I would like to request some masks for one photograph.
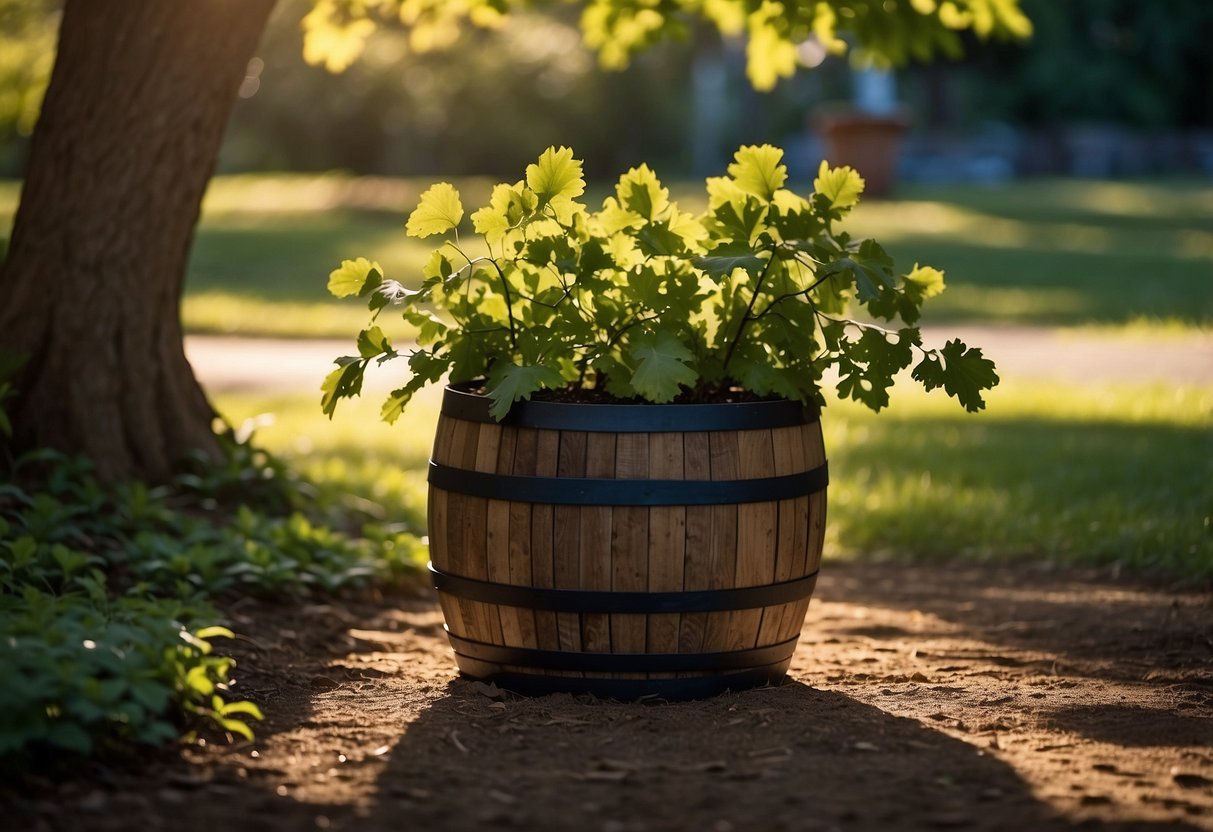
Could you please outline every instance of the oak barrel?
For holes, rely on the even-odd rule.
[[[489,400],[460,384],[446,387],[429,470],[430,569],[459,669],[465,674],[521,693],[584,692],[625,701],[648,696],[687,700],[779,681],[786,674],[821,563],[828,473],[817,412],[790,400],[716,404],[590,404],[534,401],[517,403],[499,424],[488,415]]]

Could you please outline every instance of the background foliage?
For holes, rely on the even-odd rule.
[[[590,178],[612,175],[644,160],[670,177],[717,168],[737,145],[767,142],[798,148],[815,114],[838,107],[853,95],[846,59],[838,56],[778,84],[770,93],[754,93],[745,78],[745,51],[737,40],[720,39],[711,26],[697,31],[694,43],[674,39],[636,57],[623,73],[595,72],[597,57],[580,43],[576,11],[556,5],[539,14],[521,11],[497,31],[462,26],[447,49],[419,52],[399,23],[380,22],[360,59],[339,76],[305,62],[300,24],[314,0],[281,0],[243,87],[223,154],[224,170],[346,170],[359,173],[505,175],[552,143],[573,146],[588,159]],[[1132,0],[1022,0],[1035,32],[1026,44],[966,43],[965,57],[911,65],[897,72],[902,98],[919,134],[941,130],[964,136],[995,122],[1020,131],[1051,133],[1074,126],[1096,124],[1148,132],[1213,129],[1213,64],[1202,34],[1212,26],[1213,6],[1201,0],[1143,4]],[[53,55],[58,0],[0,0],[0,174],[16,175]],[[1190,155],[1166,159],[1163,145],[1143,169],[1170,170],[1200,163]],[[696,74],[711,66],[715,86],[696,88]],[[699,159],[697,141],[710,131],[711,158]],[[810,169],[817,160],[792,157],[793,169]],[[1056,161],[1041,157],[1032,170],[1049,170]],[[709,119],[705,95],[721,106]]]

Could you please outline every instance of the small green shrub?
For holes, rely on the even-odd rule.
[[[103,577],[97,572],[78,582],[88,590],[55,595],[29,586],[19,595],[0,595],[0,675],[22,682],[0,687],[0,759],[22,753],[70,752],[81,756],[130,742],[159,744],[177,737],[190,714],[225,730],[252,739],[251,728],[237,714],[261,718],[260,710],[250,702],[225,702],[216,691],[225,691],[234,660],[213,654],[210,639],[232,634],[221,626],[190,630],[180,622],[216,616],[215,611],[205,605],[185,605],[173,599],[132,597],[107,598]]]
[[[327,506],[271,456],[228,436],[229,454],[222,462],[208,466],[198,459],[178,481],[158,489],[136,482],[102,487],[88,462],[44,450],[18,459],[11,481],[0,483],[0,678],[23,681],[0,689],[0,761],[96,754],[138,743],[160,743],[207,726],[252,740],[248,719],[261,719],[260,709],[251,702],[228,700],[233,659],[213,651],[211,640],[233,634],[214,624],[222,618],[213,603],[225,595],[301,596],[313,593],[329,594],[414,572],[425,548],[410,532],[369,529],[367,538],[349,536],[304,513],[311,508],[323,519]]]

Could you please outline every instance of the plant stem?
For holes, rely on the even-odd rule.
[[[509,333],[511,348],[516,354],[518,349],[516,333],[516,324],[512,309],[512,301],[508,281],[503,271],[500,266],[495,260],[491,260],[493,265],[501,279],[504,297],[507,309],[507,315],[509,326]]]
[[[805,289],[796,292],[786,293],[776,297],[758,314],[751,316],[750,320],[758,320],[764,317],[778,304],[784,301],[797,297],[807,297],[815,289],[834,275],[830,274],[823,277],[817,280],[811,285]]]
[[[768,260],[759,276],[746,310],[741,320],[737,331],[727,349],[721,370],[726,370],[735,350],[743,335],[747,324],[752,320],[751,314],[762,286],[776,258],[774,249],[772,249]]]

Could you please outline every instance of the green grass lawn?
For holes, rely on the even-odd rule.
[[[1189,327],[1213,326],[1213,184],[1192,182],[1138,183],[1036,180],[991,187],[915,187],[903,189],[896,201],[862,203],[855,213],[855,231],[882,241],[900,264],[917,260],[945,269],[949,290],[928,306],[928,319],[1066,326],[1114,326],[1168,323]]]
[[[882,240],[904,267],[918,260],[946,270],[950,289],[928,305],[926,323],[952,321],[1073,326],[1204,328],[1213,327],[1213,182],[1031,180],[995,186],[914,186],[901,189],[898,200],[864,202],[853,216],[853,231]],[[328,274],[342,259],[363,256],[380,261],[389,277],[415,283],[429,247],[403,235],[403,221],[430,180],[270,174],[217,177],[208,194],[189,269],[184,315],[189,330],[264,335],[352,337],[367,319],[362,303],[332,301],[325,289]],[[456,181],[469,211],[486,200],[491,182],[472,178]],[[15,184],[0,185],[0,228],[7,228],[16,200]],[[701,189],[679,182],[671,187],[689,209]]]
[[[1076,564],[1120,564],[1131,570],[1200,578],[1213,578],[1213,388],[1134,386],[1066,386],[1007,382],[991,394],[988,412],[968,416],[942,394],[928,395],[910,387],[895,391],[892,407],[878,416],[852,403],[830,403],[824,418],[831,473],[827,554],[831,557],[1010,560],[1027,559]],[[424,465],[437,416],[436,395],[429,391],[393,428],[378,422],[375,397],[341,405],[332,423],[321,417],[315,397],[220,396],[218,406],[234,422],[273,412],[274,422],[258,430],[259,441],[290,459],[309,475],[375,504],[383,519],[421,520],[424,502]]]

